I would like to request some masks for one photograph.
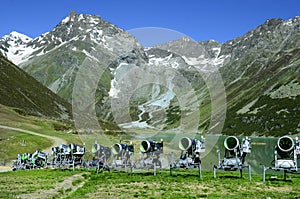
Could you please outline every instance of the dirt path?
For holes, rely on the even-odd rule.
[[[32,199],[39,198],[63,198],[63,196],[65,196],[69,195],[84,185],[84,178],[83,176],[79,174],[75,174],[75,175],[68,177],[63,181],[55,185],[55,188],[46,190],[38,190],[32,193],[28,194],[26,194],[18,195],[18,198],[28,198]],[[73,183],[77,181],[75,180],[79,180],[79,182],[77,183]]]
[[[45,149],[43,149],[43,153],[44,152],[50,153],[52,151],[52,147],[54,146],[58,146],[62,144],[63,143],[67,143],[64,139],[53,136],[46,135],[38,133],[31,131],[18,128],[6,126],[0,125],[0,128],[5,129],[16,131],[17,131],[30,134],[38,136],[43,137],[52,141],[53,142],[52,146],[49,147]]]

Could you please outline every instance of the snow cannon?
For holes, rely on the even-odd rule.
[[[143,153],[155,152],[162,153],[163,151],[163,142],[161,139],[161,143],[156,142],[154,141],[144,140],[143,142],[142,140],[140,147],[140,151]]]
[[[218,165],[214,165],[213,169],[214,171],[214,178],[216,178],[216,174],[217,170],[232,171],[240,170],[240,175],[241,179],[242,177],[243,168],[247,168],[249,180],[251,181],[251,166],[245,162],[247,154],[251,153],[251,139],[247,136],[241,140],[241,145],[239,139],[235,136],[228,136],[224,141],[224,145],[225,149],[224,158],[222,159],[220,154],[221,152],[218,148],[217,152],[218,158]]]
[[[263,166],[263,181],[265,182],[266,175],[266,171],[270,169],[273,170],[278,171],[283,170],[284,174],[284,181],[285,179],[286,181],[287,173],[291,173],[294,174],[298,173],[299,168],[298,167],[298,156],[300,153],[300,143],[297,136],[294,141],[291,137],[287,136],[283,136],[278,139],[276,146],[275,144],[274,157],[274,161],[272,161],[272,163],[273,167],[271,167]]]
[[[192,139],[188,137],[184,137],[180,139],[179,144],[179,149],[181,150],[181,154],[179,160],[175,162],[174,156],[174,152],[171,152],[171,160],[172,158],[170,165],[170,174],[172,177],[172,173],[174,169],[179,168],[189,169],[198,168],[199,172],[199,177],[202,178],[202,173],[200,155],[201,152],[205,152],[205,139],[202,135],[200,140],[196,139]]]
[[[69,149],[70,148],[72,153],[75,154],[80,155],[84,155],[85,151],[85,146],[81,146],[76,144],[73,144],[73,143],[69,145]]]
[[[160,168],[160,172],[162,172],[162,162],[161,155],[163,152],[163,141],[162,138],[160,143],[155,141],[149,140],[144,140],[141,142],[140,149],[142,157],[139,168],[142,168],[153,169],[154,173],[155,176],[156,174],[156,169],[159,168]]]
[[[113,145],[111,152],[112,152],[114,158],[112,164],[112,166],[113,168],[118,170],[122,168],[125,168],[126,171],[128,167],[129,168],[130,168],[132,173],[135,166],[134,160],[133,155],[134,157],[134,147],[133,143],[128,143],[124,144],[120,142]]]
[[[92,148],[92,153],[96,154],[94,155],[100,158],[101,157],[106,157],[104,158],[109,159],[111,155],[111,149],[108,147],[103,146],[99,144],[94,144],[94,146]]]
[[[179,142],[179,149],[185,151],[183,150],[187,150],[191,148],[193,140],[187,137],[182,138]]]
[[[134,152],[134,146],[132,144],[128,144],[116,143],[112,148],[112,153],[115,155],[121,155],[122,151],[125,151]]]
[[[189,156],[190,155],[195,151],[197,150],[199,152],[205,152],[205,140],[202,136],[201,141],[200,141],[196,139],[192,139],[187,137],[183,137],[179,142],[179,149],[183,151],[188,151]]]
[[[60,153],[65,154],[70,154],[71,150],[68,145],[62,144],[61,144],[59,148]]]

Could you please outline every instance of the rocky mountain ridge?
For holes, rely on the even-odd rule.
[[[201,121],[199,121],[199,129],[214,130],[208,128],[212,99],[210,91],[207,87],[207,81],[213,82],[217,77],[222,76],[222,83],[226,89],[227,103],[227,115],[223,132],[227,134],[250,134],[277,135],[289,132],[296,133],[300,127],[298,123],[299,103],[299,65],[300,33],[299,28],[300,16],[286,21],[279,19],[271,19],[242,36],[221,44],[214,40],[199,42],[193,41],[187,37],[145,50],[136,39],[125,31],[103,20],[98,16],[78,14],[72,12],[51,31],[31,40],[30,38],[23,40],[3,38],[0,41],[0,52],[17,63],[30,74],[53,91],[71,103],[74,84],[78,72],[87,60],[99,67],[98,72],[101,77],[97,87],[95,104],[99,117],[105,120],[115,120],[118,116],[124,126],[131,126],[164,129],[181,127],[180,119],[195,112],[194,107],[198,107],[201,113]],[[123,111],[119,111],[117,116],[111,113],[110,100],[115,100],[120,103],[117,98],[129,99],[129,104],[121,108],[130,109],[130,119]],[[187,89],[178,89],[179,81],[173,78],[168,78],[168,74],[186,82]],[[19,53],[16,49],[17,44],[30,53]],[[125,94],[129,88],[137,89],[135,93]],[[180,96],[189,96],[194,94],[196,98],[180,99]],[[131,71],[137,71],[136,75],[127,77]],[[138,75],[146,75],[143,80],[138,80]],[[138,87],[147,82],[151,85]],[[278,102],[283,102],[284,106],[278,106]],[[189,101],[193,104],[187,109]]]

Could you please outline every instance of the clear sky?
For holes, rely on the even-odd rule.
[[[263,23],[268,19],[275,18],[290,19],[300,14],[300,0],[184,0],[84,0],[50,0],[46,1],[40,0],[3,0],[0,4],[0,37],[13,31],[22,33],[34,38],[52,29],[73,10],[77,13],[100,15],[104,19],[126,30],[145,27],[158,27],[170,29],[180,32],[198,41],[213,39],[222,42],[227,41],[241,35]]]

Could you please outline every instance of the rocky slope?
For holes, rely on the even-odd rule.
[[[224,80],[226,84],[227,98],[229,107],[226,124],[224,132],[231,134],[235,133],[277,135],[300,133],[299,113],[300,107],[300,91],[299,93],[300,83],[299,75],[300,69],[300,44],[299,40],[300,36],[300,17],[296,17],[287,21],[277,19],[267,20],[265,23],[250,31],[243,36],[227,42],[222,47],[220,55],[230,55],[229,63],[220,69]]]

